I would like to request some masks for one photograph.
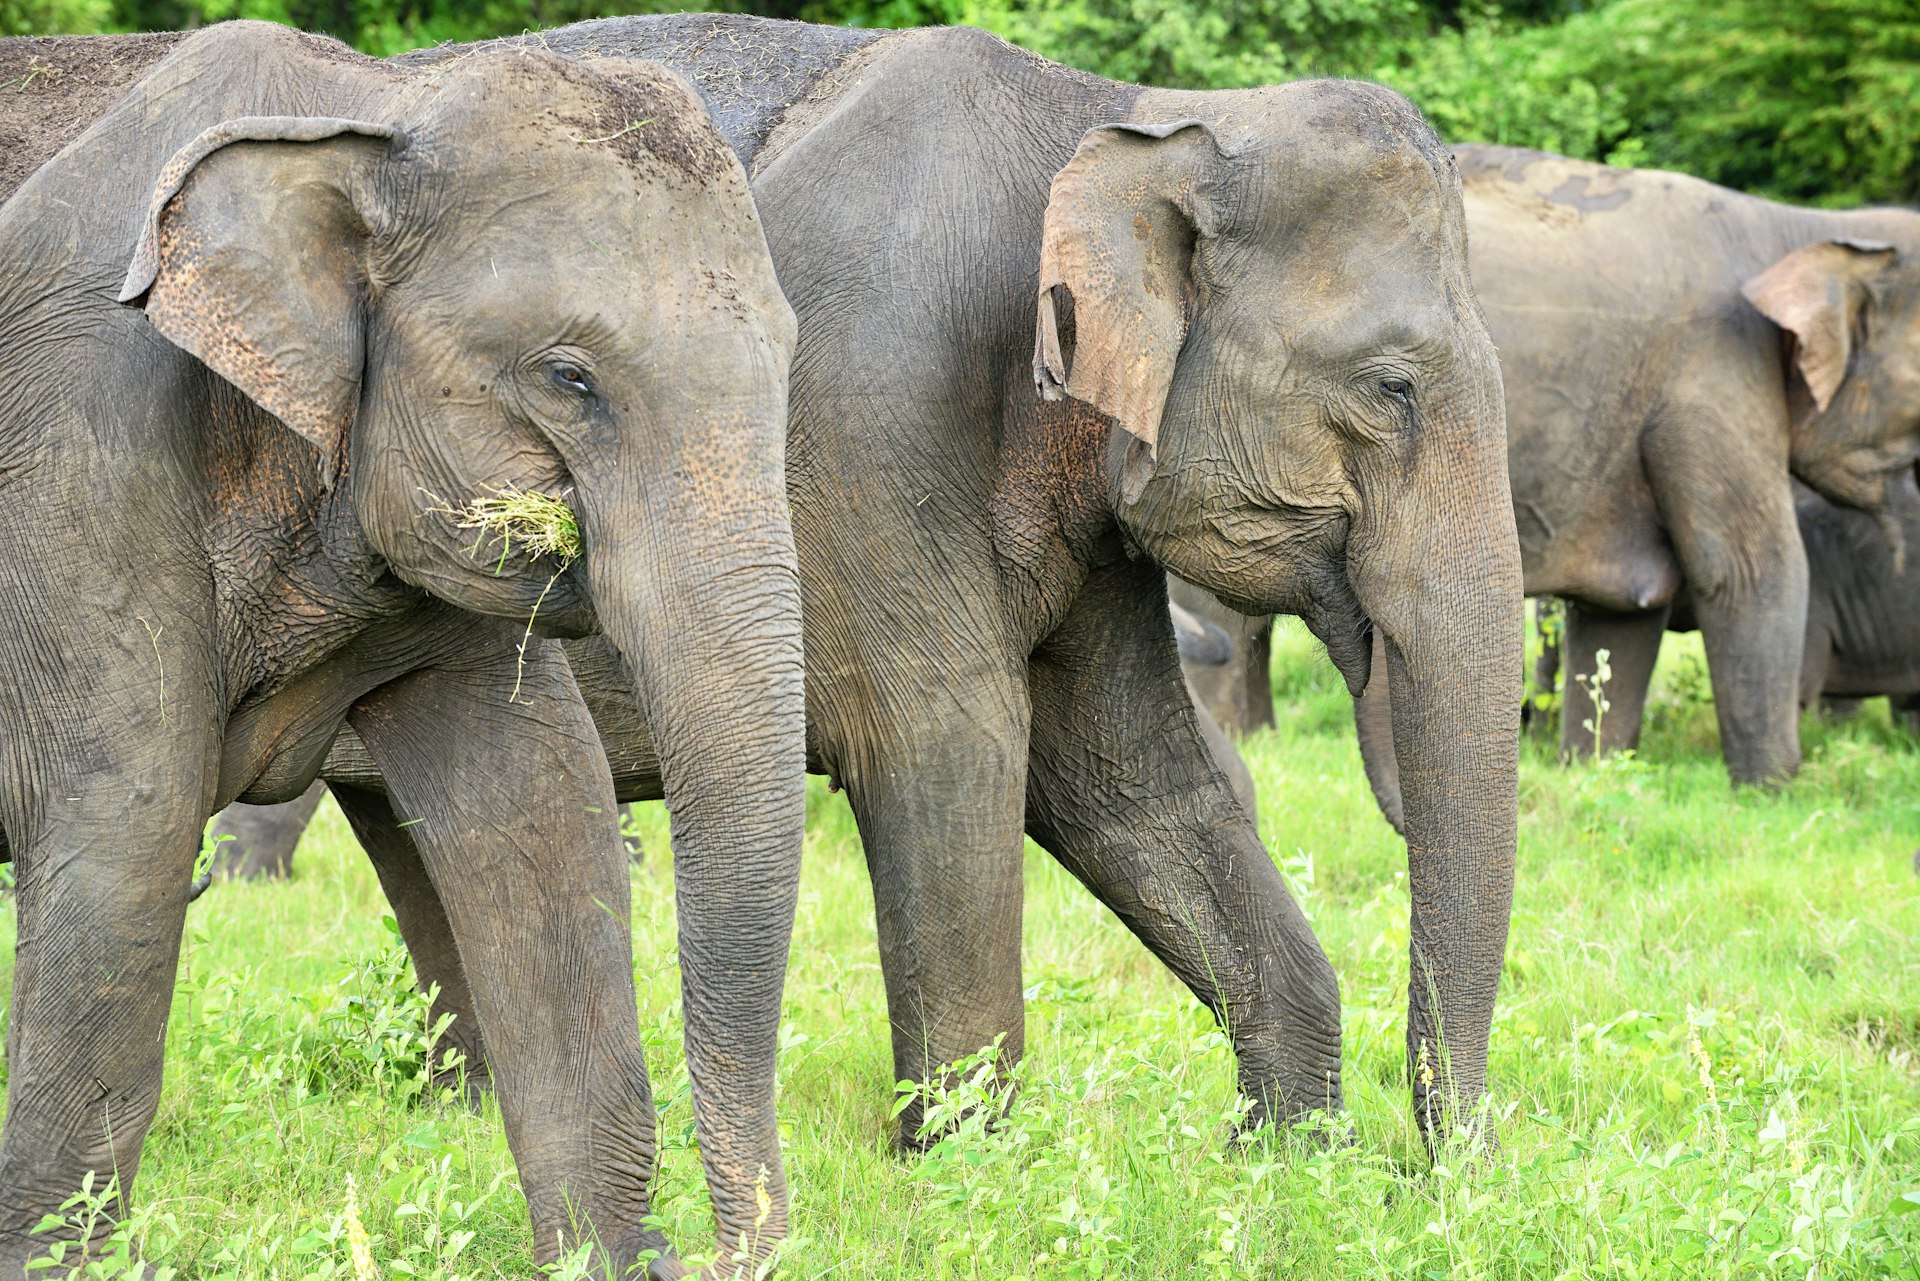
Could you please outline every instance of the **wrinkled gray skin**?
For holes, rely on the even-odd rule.
[[[1893,209],[1828,212],[1783,206],[1672,173],[1617,169],[1506,147],[1459,147],[1475,282],[1498,348],[1506,387],[1511,477],[1528,594],[1568,598],[1567,638],[1575,678],[1591,676],[1596,651],[1610,649],[1618,688],[1644,687],[1644,673],[1621,665],[1650,655],[1684,586],[1704,637],[1728,770],[1737,783],[1788,778],[1798,766],[1797,709],[1807,611],[1807,571],[1788,474],[1836,502],[1873,513],[1890,539],[1898,530],[1887,508],[1888,481],[1910,468],[1920,444],[1920,212]],[[1571,755],[1592,752],[1591,704],[1578,679],[1568,683],[1562,746]],[[1605,751],[1631,745],[1638,711],[1618,703],[1604,718]],[[1369,761],[1376,786],[1391,778],[1391,764]]]
[[[520,640],[537,601],[542,634],[603,634],[657,733],[660,785],[674,812],[694,1106],[725,1246],[754,1223],[754,1181],[764,1167],[776,1209],[763,1238],[785,1229],[771,1078],[803,823],[804,714],[796,569],[781,466],[793,318],[779,292],[743,173],[684,82],[656,67],[595,68],[533,51],[495,50],[427,72],[402,70],[267,24],[236,23],[189,36],[0,209],[0,447],[5,457],[10,626],[0,630],[0,813],[19,883],[5,1128],[0,1144],[0,1276],[16,1276],[53,1238],[28,1232],[96,1170],[130,1189],[154,1109],[190,872],[206,817],[229,802],[283,803],[305,792],[343,732],[381,768],[383,795],[340,788],[340,801],[372,848],[405,847],[413,886],[436,886],[446,955],[463,957],[542,1260],[590,1231],[613,1269],[666,1242],[647,1225],[655,1125],[634,1011],[626,881],[608,765],[558,643]],[[585,550],[564,572],[456,527],[444,507],[507,486],[571,495]]]
[[[605,20],[542,34],[540,44],[563,53],[652,56],[689,75],[747,163],[783,285],[801,320],[787,464],[807,623],[810,767],[844,783],[871,864],[897,1077],[919,1079],[1003,1036],[1007,1063],[1023,1050],[1020,950],[1022,831],[1071,868],[1229,1027],[1256,1122],[1340,1103],[1340,1012],[1334,974],[1208,747],[1180,674],[1163,574],[1169,569],[1251,612],[1301,612],[1357,690],[1367,681],[1370,626],[1408,695],[1395,730],[1408,775],[1413,969],[1408,1053],[1453,1069],[1414,1085],[1423,1126],[1445,1130],[1482,1095],[1489,1028],[1506,937],[1514,842],[1520,597],[1496,363],[1467,284],[1463,219],[1451,160],[1405,100],[1370,84],[1318,81],[1222,94],[1145,90],[1069,72],[967,28],[885,34],[720,16]],[[651,729],[590,641],[570,652],[625,798],[654,792]],[[395,900],[421,972],[457,1010],[471,989],[438,937],[430,887]],[[366,787],[343,742],[329,771]]]

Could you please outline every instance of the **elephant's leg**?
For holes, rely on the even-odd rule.
[[[1025,1052],[1021,973],[1024,743],[1013,716],[1024,709],[1024,690],[994,687],[983,674],[939,686],[961,692],[951,703],[931,709],[890,708],[879,719],[901,731],[892,745],[842,765],[841,777],[859,825],[874,889],[877,930],[892,1032],[895,1080],[934,1081],[938,1068],[1000,1042],[999,1064],[1011,1068]],[[915,1147],[924,1112],[918,1098],[901,1115],[898,1143]]]
[[[1647,696],[1670,612],[1667,607],[1641,613],[1622,614],[1596,610],[1569,599],[1565,605],[1563,646],[1565,679],[1562,707],[1561,743],[1563,755],[1571,759],[1591,757],[1597,749],[1604,754],[1638,747]],[[1605,710],[1595,704],[1595,684],[1602,650],[1606,652],[1609,675],[1597,688]]]
[[[1339,993],[1332,967],[1207,747],[1181,683],[1180,669],[1160,617],[1165,608],[1160,576],[1136,564],[1122,564],[1098,571],[1082,591],[1067,619],[1035,656],[1029,670],[1032,707],[1028,831],[1101,899],[1221,1019],[1237,1050],[1241,1092],[1256,1103],[1255,1122],[1341,1105]]]
[[[9,653],[0,706],[6,748],[0,800],[12,850],[17,890],[17,927],[6,1050],[7,1110],[0,1150],[0,1278],[18,1280],[26,1263],[75,1230],[31,1231],[94,1174],[96,1192],[118,1178],[117,1216],[125,1212],[160,1095],[164,1041],[192,870],[213,798],[218,721],[203,692],[215,688],[191,620],[135,606],[128,617],[63,619],[54,605],[36,608],[35,642],[59,654],[52,671]]]
[[[436,1084],[463,1089],[468,1105],[475,1106],[490,1080],[478,1015],[446,911],[418,849],[384,795],[354,787],[335,786],[336,798],[374,867],[414,965],[417,979],[423,991],[439,988],[432,1009],[432,1017],[454,1016],[439,1047],[457,1051],[466,1061],[453,1079],[436,1070]]]
[[[1393,740],[1391,701],[1383,636],[1376,630],[1373,639],[1373,658],[1369,683],[1354,705],[1358,742],[1367,779],[1382,814],[1396,831],[1404,834],[1404,809],[1401,793],[1398,762]]]
[[[1249,817],[1258,826],[1257,795],[1249,768],[1235,744],[1209,712],[1189,680],[1186,685],[1202,735],[1217,764],[1228,780],[1236,798]]]
[[[1786,474],[1785,440],[1771,457],[1751,443],[1755,423],[1765,421],[1768,408],[1735,405],[1676,411],[1649,435],[1646,450],[1648,476],[1689,587],[1706,652],[1725,760],[1734,783],[1769,783],[1789,779],[1799,767],[1799,690],[1808,613],[1808,565]]]
[[[239,879],[284,878],[291,875],[293,853],[326,792],[326,783],[317,780],[303,795],[281,804],[256,806],[236,803],[222,812],[215,821],[214,836],[232,838],[219,843],[215,874]]]
[[[1894,725],[1913,735],[1920,736],[1920,694],[1909,694],[1891,697],[1889,701],[1891,718]]]
[[[350,721],[387,782],[388,796],[436,891],[465,972],[508,1137],[531,1212],[538,1260],[544,1264],[592,1233],[617,1275],[643,1250],[667,1246],[658,1231],[645,1226],[655,1162],[655,1114],[635,1017],[627,867],[617,834],[612,788],[597,736],[557,645],[530,645],[517,698],[505,697],[515,680],[513,643],[490,630],[475,641],[464,665],[423,670],[377,690],[354,707]],[[390,865],[401,856],[386,841],[377,841]]]

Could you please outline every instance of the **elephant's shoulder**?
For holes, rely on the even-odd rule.
[[[967,27],[928,27],[885,34],[850,55],[819,79],[808,95],[787,107],[776,121],[753,168],[757,175],[806,139],[832,130],[836,148],[847,138],[836,130],[878,139],[886,153],[1004,155],[1007,135],[1032,136],[1036,118],[1045,120],[1038,132],[1080,114],[1077,105],[1136,90],[1051,62],[983,30]]]

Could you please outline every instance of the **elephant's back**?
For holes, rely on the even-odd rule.
[[[146,72],[167,55],[186,33],[171,32],[133,35],[19,37],[0,39],[0,94],[5,94],[6,110],[0,117],[0,202],[4,202],[32,174],[104,114]]]
[[[664,64],[690,81],[723,134],[749,169],[777,122],[794,105],[807,99],[826,76],[889,32],[729,14],[692,14],[630,16],[591,20],[501,42],[513,44],[532,42],[555,53],[578,58],[636,58]],[[419,66],[443,59],[457,50],[444,48],[401,55],[396,61]]]

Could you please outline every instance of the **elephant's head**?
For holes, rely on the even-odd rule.
[[[1515,836],[1522,585],[1506,468],[1503,403],[1497,360],[1470,285],[1460,184],[1451,160],[1415,109],[1393,92],[1358,82],[1307,82],[1248,92],[1147,95],[1139,112],[1171,122],[1093,128],[1053,183],[1042,250],[1037,374],[1043,394],[1070,394],[1113,416],[1111,503],[1132,541],[1159,563],[1248,613],[1296,612],[1322,640],[1356,694],[1369,680],[1371,628],[1382,632],[1394,691],[1395,741],[1404,774],[1413,895],[1413,1016],[1409,1034],[1424,1119],[1437,1121],[1447,1073],[1469,1105],[1482,1089],[1486,1037],[1505,944]]]
[[[681,949],[690,987],[718,971],[752,990],[729,998],[720,979],[687,1000],[696,1101],[726,1110],[721,1130],[772,1134],[772,1064],[803,823],[803,698],[797,577],[784,482],[787,374],[796,334],[741,167],[687,84],[646,63],[600,69],[533,51],[471,54],[429,73],[379,69],[388,86],[362,119],[261,117],[223,123],[180,152],[162,176],[123,296],[143,303],[155,326],[311,443],[326,481],[343,486],[364,537],[399,577],[459,607],[573,633],[598,623],[624,657],[659,747],[683,890],[722,863],[723,892],[683,910]],[[462,523],[476,500],[521,492],[562,499],[577,521],[577,555],[542,557]],[[755,1167],[734,1173],[737,1205],[715,1190],[724,1229],[753,1226]],[[733,1097],[717,1100],[716,1070],[765,1066],[764,1082],[732,1077]],[[777,1144],[752,1157],[782,1191]],[[711,1127],[710,1164],[731,1149]]]
[[[1883,527],[1899,555],[1898,523],[1886,516],[1889,483],[1920,456],[1920,213],[1887,211],[1873,216],[1895,239],[1829,239],[1798,247],[1749,280],[1741,289],[1746,299],[1781,330],[1790,355],[1792,409],[1791,462],[1794,472],[1830,500],[1883,515]]]

